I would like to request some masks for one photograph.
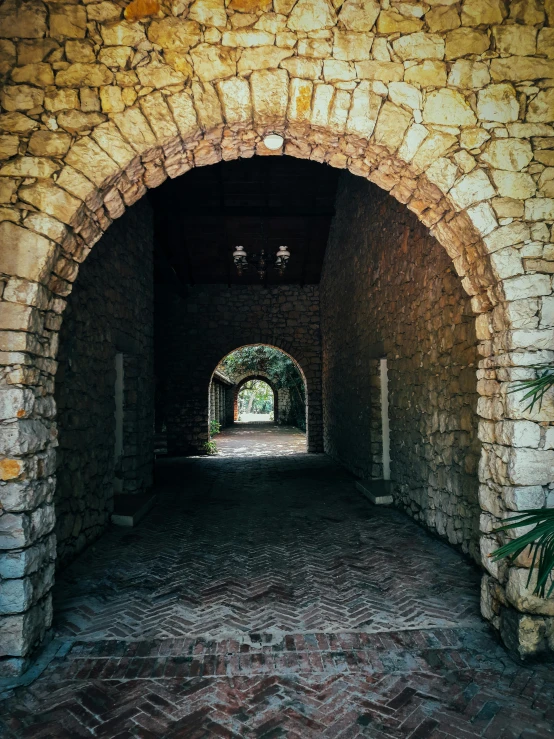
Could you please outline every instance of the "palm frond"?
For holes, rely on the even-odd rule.
[[[542,407],[543,398],[550,388],[554,387],[554,366],[551,364],[544,364],[540,365],[535,365],[531,368],[542,372],[537,378],[516,381],[515,385],[507,393],[514,393],[523,390],[529,391],[523,396],[522,401],[531,400],[524,410],[532,411],[537,402],[540,410]]]
[[[531,509],[522,511],[518,514],[509,518],[503,525],[495,529],[495,533],[521,527],[534,526],[531,530],[514,539],[509,541],[490,555],[494,562],[507,556],[512,563],[528,546],[532,557],[532,561],[527,582],[527,587],[529,586],[536,566],[537,579],[533,593],[542,598],[549,597],[554,590],[554,578],[547,590],[548,581],[554,568],[554,509]]]

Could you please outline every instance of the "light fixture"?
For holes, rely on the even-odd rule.
[[[290,256],[290,252],[287,246],[280,246],[278,250],[274,255],[266,253],[266,250],[262,248],[259,253],[247,254],[243,246],[235,246],[233,257],[239,276],[243,274],[243,270],[248,269],[250,265],[254,266],[258,273],[262,281],[266,278],[268,268],[272,267],[277,270],[280,275],[283,275],[288,263]]]
[[[275,133],[271,133],[264,137],[263,142],[267,149],[274,151],[282,147],[284,140],[283,136],[279,134]]]

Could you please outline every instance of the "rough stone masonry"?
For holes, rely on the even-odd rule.
[[[59,331],[67,299],[81,263],[109,225],[150,188],[195,167],[238,156],[268,155],[262,135],[273,130],[285,136],[284,154],[314,159],[370,179],[414,212],[446,250],[477,315],[480,464],[481,547],[485,569],[482,612],[523,655],[545,652],[552,644],[553,599],[536,599],[525,586],[529,562],[493,565],[485,555],[498,544],[493,528],[508,512],[549,502],[554,463],[554,400],[532,414],[523,410],[518,394],[508,394],[512,381],[534,375],[533,365],[553,359],[554,83],[554,0],[431,0],[427,2],[359,0],[196,0],[61,3],[8,0],[0,8],[0,72],[3,76],[0,121],[0,270],[3,285],[0,336],[2,428],[0,545],[4,552],[2,639],[3,670],[21,669],[50,626],[54,514],[56,412],[53,397]]]

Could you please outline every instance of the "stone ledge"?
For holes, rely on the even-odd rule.
[[[111,516],[111,521],[114,525],[131,527],[136,526],[141,519],[148,513],[155,503],[156,496],[148,494],[137,495],[131,494],[124,494],[120,495],[116,495],[114,499],[114,510]]]
[[[384,480],[374,480],[370,481],[356,481],[356,488],[361,492],[375,505],[391,505],[393,502],[393,497],[391,494],[391,485],[390,481]]]

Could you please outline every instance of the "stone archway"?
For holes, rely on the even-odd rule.
[[[483,554],[497,546],[491,529],[521,499],[520,490],[535,486],[544,492],[551,481],[554,455],[546,428],[554,418],[551,404],[532,415],[521,410],[517,396],[507,394],[511,380],[525,375],[527,367],[553,356],[551,227],[554,217],[550,148],[554,118],[551,96],[553,3],[467,0],[461,6],[383,8],[372,0],[275,2],[274,12],[263,3],[178,2],[144,17],[136,0],[127,7],[90,3],[47,8],[40,0],[3,4],[0,14],[2,68],[8,76],[2,95],[1,238],[0,273],[5,276],[0,331],[2,358],[2,547],[7,551],[9,595],[3,611],[4,654],[16,670],[47,630],[51,619],[53,494],[55,462],[55,410],[52,400],[58,335],[66,300],[81,263],[110,224],[149,189],[194,167],[251,155],[287,154],[327,163],[372,180],[415,213],[447,251],[473,304],[482,359],[477,378],[483,450],[480,468]],[[485,559],[484,613],[498,628],[501,603],[509,603],[520,614],[530,612],[537,635],[553,605],[527,595],[524,567],[498,568]],[[262,142],[267,132],[280,132],[286,140],[282,151],[270,152]],[[512,629],[523,629],[519,614]]]
[[[273,401],[274,423],[278,424],[279,416],[279,400],[278,391],[274,384],[266,373],[260,372],[248,373],[245,376],[238,379],[233,391],[233,399],[234,421],[238,421],[238,397],[243,386],[250,380],[259,380],[265,383],[270,387],[273,394]]]

